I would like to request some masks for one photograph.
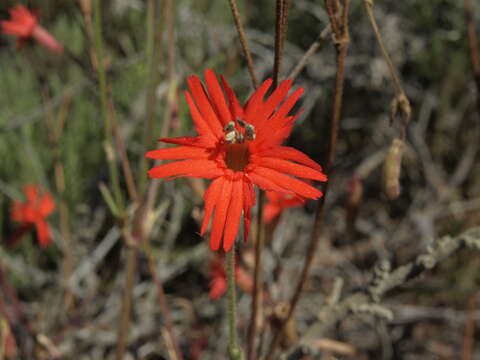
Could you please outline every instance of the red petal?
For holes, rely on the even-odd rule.
[[[50,231],[47,224],[43,219],[40,219],[35,222],[35,226],[37,231],[38,240],[41,247],[45,247],[49,245],[50,244],[52,240],[50,235]]]
[[[39,25],[38,25],[33,28],[32,37],[36,40],[42,45],[49,50],[55,53],[59,54],[63,53],[64,49],[63,45],[56,40],[54,36],[49,33],[46,29]]]
[[[55,203],[51,196],[48,194],[44,194],[41,199],[40,202],[38,210],[40,214],[44,217],[48,216],[55,208]]]
[[[184,136],[186,137],[166,138],[162,138],[156,139],[160,142],[175,144],[180,145],[185,145],[190,146],[207,148],[215,146],[215,142],[210,139],[212,138],[198,137],[194,137]]]
[[[273,81],[272,79],[266,79],[262,84],[251,96],[248,101],[245,107],[245,120],[249,123],[258,126],[258,122],[265,120],[265,117],[259,117],[259,112],[262,111],[262,106],[264,105],[263,100],[266,93],[270,87]]]
[[[290,89],[292,84],[292,80],[289,79],[282,81],[279,85],[267,100],[261,110],[262,112],[261,117],[269,117],[272,113],[277,107],[284,99],[287,95]]]
[[[223,93],[217,78],[212,69],[205,70],[205,78],[208,91],[210,96],[210,100],[213,104],[215,108],[221,122],[224,125],[233,120],[229,109],[225,101],[225,97]]]
[[[226,291],[227,287],[227,283],[226,278],[222,278],[218,277],[211,280],[209,286],[210,286],[209,295],[212,300],[218,300]]]
[[[218,118],[215,112],[212,107],[212,105],[208,98],[202,85],[199,78],[196,76],[190,76],[187,80],[188,85],[190,89],[194,99],[203,117],[208,123],[213,130],[215,134],[223,133],[223,127],[221,122]]]
[[[265,157],[253,157],[252,159],[255,164],[273,169],[283,173],[299,177],[311,179],[319,181],[326,181],[327,177],[321,172],[308,167],[285,160],[277,158]]]
[[[206,121],[197,108],[189,92],[185,91],[184,93],[186,98],[187,103],[189,107],[190,111],[197,133],[198,133],[207,137],[211,137],[218,138],[222,137],[223,133],[222,133],[220,128],[212,126],[208,121]]]
[[[237,235],[240,222],[243,205],[243,180],[235,180],[233,184],[231,192],[231,199],[230,204],[228,210],[228,214],[225,226],[224,234],[223,247],[225,252],[229,251],[232,247],[235,241],[236,235]]]
[[[312,159],[302,152],[294,148],[285,146],[275,146],[259,152],[255,155],[262,156],[273,157],[278,158],[282,158],[286,160],[290,160],[295,161],[301,164],[306,165],[319,171],[322,171],[321,166]]]
[[[299,88],[285,100],[275,113],[270,117],[268,121],[264,121],[257,129],[257,135],[263,137],[267,135],[269,129],[273,129],[276,130],[282,128],[285,124],[289,122],[287,118],[288,114],[304,91],[304,88]]]
[[[277,112],[272,116],[272,121],[273,119],[274,118],[282,118],[288,115],[288,114],[293,107],[296,103],[301,95],[303,94],[304,90],[303,88],[299,88],[292,93],[279,108]]]
[[[217,202],[223,186],[224,181],[224,177],[220,177],[212,181],[212,182],[205,192],[204,197],[204,215],[201,227],[200,233],[203,237],[210,221],[211,215],[214,208]]]
[[[271,126],[261,131],[257,131],[257,141],[255,145],[257,150],[257,151],[274,146],[280,145],[290,134],[293,127],[295,121],[299,114],[298,115],[285,118],[274,121],[268,118],[267,122],[271,122]]]
[[[227,95],[229,102],[230,110],[234,118],[238,117],[242,119],[244,118],[244,113],[243,109],[238,100],[235,94],[226,81],[222,75],[221,77],[222,85]]]
[[[269,223],[275,218],[281,214],[282,209],[278,206],[271,203],[267,203],[264,207],[263,220],[264,223]]]
[[[33,184],[29,184],[29,185],[24,186],[23,190],[27,200],[27,202],[34,204],[37,202],[39,194],[40,191],[38,186]]]
[[[304,182],[288,176],[282,174],[277,171],[266,168],[260,167],[256,167],[254,171],[259,175],[265,178],[270,180],[282,188],[290,190],[303,197],[308,198],[316,199],[322,196],[322,193],[317,189],[311,186]]]
[[[210,152],[204,148],[195,147],[189,146],[178,146],[180,147],[167,148],[150,151],[145,154],[145,157],[155,159],[166,160],[189,159],[206,159]]]
[[[244,222],[244,241],[247,242],[250,228],[251,218],[251,209],[255,203],[255,194],[252,183],[249,181],[243,181],[243,195],[244,199],[243,200]]]
[[[263,190],[268,191],[273,191],[283,193],[291,193],[290,191],[279,186],[274,182],[268,178],[265,177],[259,173],[257,173],[257,168],[255,168],[247,174],[252,183],[256,185]]]
[[[207,178],[214,178],[222,175],[223,171],[217,165],[214,161],[201,159],[203,160],[188,160],[172,162],[155,167],[148,171],[149,176],[153,178],[168,178],[174,176],[196,177]]]
[[[217,251],[220,247],[220,245],[225,225],[226,218],[231,197],[232,189],[232,180],[224,178],[224,181],[221,192],[216,205],[212,228],[210,242],[210,246],[213,251]]]

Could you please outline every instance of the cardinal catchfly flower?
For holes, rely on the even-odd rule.
[[[302,206],[305,202],[303,198],[296,196],[292,194],[288,194],[273,192],[266,192],[266,197],[268,201],[264,206],[263,221],[266,223],[270,223],[274,219],[280,216],[285,209],[289,208],[298,207]]]
[[[46,48],[55,53],[63,53],[63,47],[46,29],[39,25],[37,15],[33,13],[23,5],[17,5],[12,8],[9,11],[11,18],[10,20],[1,21],[0,24],[2,33],[15,36],[18,38],[18,45],[22,46],[24,42],[31,38],[36,40]]]
[[[11,213],[11,219],[16,222],[20,222],[20,226],[9,241],[9,245],[14,245],[21,237],[25,233],[34,227],[35,227],[39,244],[43,247],[45,247],[51,243],[52,239],[50,228],[45,219],[55,210],[55,203],[50,194],[41,190],[37,185],[32,184],[24,187],[26,202],[14,201],[13,203]]]
[[[292,84],[291,80],[282,81],[270,95],[266,95],[272,84],[272,79],[266,80],[250,97],[243,107],[223,77],[222,78],[223,91],[213,70],[209,69],[205,73],[205,88],[197,76],[190,76],[187,81],[190,91],[185,91],[186,100],[198,135],[194,137],[163,138],[158,141],[181,146],[154,150],[145,154],[149,158],[164,160],[181,160],[157,166],[148,171],[150,177],[168,179],[179,177],[199,177],[213,180],[204,194],[205,211],[200,233],[204,235],[213,216],[210,238],[210,248],[215,251],[220,249],[223,239],[223,249],[228,252],[234,243],[243,212],[245,241],[248,237],[251,217],[251,209],[255,202],[254,185],[263,190],[294,195],[303,198],[316,199],[322,196],[321,191],[297,178],[326,181],[327,178],[318,164],[305,154],[291,147],[281,145],[289,135],[298,115],[291,115],[290,112],[303,92],[302,87],[289,94]]]

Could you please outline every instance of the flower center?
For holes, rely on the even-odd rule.
[[[243,171],[248,164],[249,160],[249,155],[248,144],[244,143],[238,144],[232,144],[226,145],[226,152],[225,161],[228,168],[234,171]]]

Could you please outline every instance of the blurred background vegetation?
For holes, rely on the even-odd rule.
[[[361,0],[351,0],[350,43],[347,59],[344,103],[337,158],[330,184],[324,240],[299,318],[298,329],[304,329],[314,316],[313,306],[327,293],[335,276],[346,278],[346,290],[361,286],[376,260],[386,257],[398,265],[410,260],[443,234],[455,234],[480,222],[479,114],[475,114],[475,94],[471,71],[462,1],[448,0],[375,2],[375,15],[388,50],[399,72],[413,111],[407,137],[407,148],[402,169],[402,192],[398,200],[388,201],[381,191],[381,164],[396,130],[389,125],[389,107],[395,92]],[[0,36],[0,243],[14,231],[8,216],[12,200],[22,198],[21,189],[25,183],[38,183],[67,205],[74,262],[74,287],[76,312],[57,314],[51,306],[59,303],[59,272],[63,249],[58,212],[48,220],[54,230],[56,245],[41,253],[32,237],[13,250],[0,249],[0,260],[37,328],[51,337],[68,359],[107,359],[115,342],[116,320],[123,283],[124,253],[116,225],[101,196],[98,183],[110,181],[103,147],[104,133],[96,77],[92,65],[92,46],[79,1],[24,1],[31,9],[38,9],[41,24],[63,43],[82,66],[67,56],[54,55],[32,42],[17,50],[13,38]],[[436,359],[459,358],[463,341],[463,320],[455,321],[441,312],[450,309],[464,317],[468,300],[479,291],[479,255],[464,252],[449,260],[428,276],[394,293],[387,301],[401,315],[386,325],[390,331],[386,340],[369,320],[344,324],[328,334],[357,348],[355,359]],[[198,359],[221,359],[225,351],[218,339],[223,339],[222,304],[208,299],[208,247],[198,233],[196,222],[201,210],[201,199],[184,180],[163,184],[158,199],[160,214],[151,244],[169,298],[182,347],[187,355],[206,333],[206,349]],[[155,107],[155,123],[152,140],[158,137],[171,89],[178,112],[169,129],[170,135],[194,134],[183,94],[187,75],[201,75],[209,66],[225,76],[242,100],[253,90],[227,1],[175,0],[173,4],[174,34],[174,76],[168,80],[168,41],[163,16],[160,20],[163,35]],[[105,61],[116,113],[135,175],[139,173],[143,150],[145,103],[150,80],[147,57],[147,2],[138,0],[102,0]],[[329,36],[294,82],[305,89],[301,107],[303,111],[288,142],[324,165],[335,68],[335,53]],[[280,225],[283,231],[266,262],[267,281],[278,281],[277,298],[290,294],[288,280],[295,279],[311,227],[314,204],[309,202],[304,209],[293,209]],[[130,350],[135,359],[166,355],[159,339],[161,318],[143,257],[140,263]],[[281,78],[286,77],[329,22],[322,1],[292,0]],[[239,1],[257,73],[262,80],[272,76],[275,13],[273,1]],[[348,181],[355,175],[361,178],[364,192],[353,234],[347,233],[345,201]],[[109,250],[88,271],[81,267],[101,243]],[[55,165],[59,161],[64,167],[65,193],[58,193]],[[9,0],[0,3],[0,19],[8,19],[8,9],[18,2]],[[276,279],[272,272],[282,260],[286,279]],[[480,34],[480,3],[473,14]],[[240,308],[248,312],[248,294],[240,299]],[[418,309],[414,322],[408,319]],[[478,345],[473,357],[480,356]]]

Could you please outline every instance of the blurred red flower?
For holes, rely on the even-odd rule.
[[[323,195],[319,190],[308,184],[295,178],[299,177],[321,181],[327,180],[319,165],[305,154],[291,147],[281,146],[282,142],[288,137],[298,115],[288,115],[303,91],[301,87],[288,96],[292,83],[291,79],[283,81],[264,102],[264,98],[272,83],[272,79],[266,80],[250,97],[244,106],[240,105],[234,93],[222,77],[223,89],[228,97],[228,105],[221,87],[213,70],[209,69],[205,72],[206,90],[197,76],[192,76],[187,79],[190,92],[186,91],[185,95],[198,136],[194,137],[164,138],[158,141],[180,145],[179,147],[161,149],[148,152],[146,156],[153,159],[170,160],[180,160],[155,167],[149,171],[149,177],[156,178],[194,177],[213,179],[204,196],[205,211],[200,233],[203,235],[206,231],[214,210],[210,244],[211,249],[215,251],[219,249],[223,238],[223,249],[229,252],[235,240],[243,211],[244,223],[244,235],[247,240],[250,225],[251,208],[255,203],[254,184],[263,190],[296,195],[305,198],[317,199]]]
[[[223,257],[219,256],[211,261],[210,266],[210,272],[211,280],[209,285],[210,287],[209,295],[212,300],[217,300],[226,292],[228,284],[227,283],[226,273],[223,261]],[[253,286],[253,280],[249,273],[245,270],[237,263],[235,265],[235,275],[236,283],[244,292],[251,293]]]
[[[264,206],[263,221],[266,223],[270,223],[272,220],[281,215],[282,212],[287,208],[298,207],[302,206],[305,202],[304,198],[299,197],[292,194],[288,194],[272,192],[266,192],[266,196],[268,201]]]
[[[20,228],[13,235],[9,242],[11,246],[18,241],[25,232],[29,230],[34,226],[36,230],[39,244],[43,247],[45,247],[51,243],[52,239],[50,229],[46,221],[47,216],[51,214],[55,208],[55,203],[50,194],[41,191],[37,185],[27,185],[24,187],[24,191],[26,198],[26,202],[14,201],[11,210],[11,217],[12,221],[21,223]]]
[[[2,21],[0,23],[2,33],[12,35],[18,37],[18,44],[20,48],[26,40],[31,38],[35,39],[42,45],[51,51],[57,53],[63,53],[63,46],[46,30],[38,24],[38,20],[36,15],[23,5],[17,5],[12,8],[9,11],[11,18],[10,20]]]

